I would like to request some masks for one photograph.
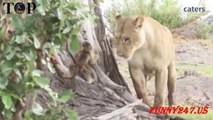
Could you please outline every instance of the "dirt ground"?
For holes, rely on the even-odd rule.
[[[176,64],[177,76],[177,81],[176,94],[177,104],[184,105],[197,105],[202,106],[207,105],[212,108],[213,108],[213,39],[205,40],[197,40],[193,39],[195,40],[175,40],[176,56]],[[119,69],[124,78],[127,82],[133,94],[135,95],[135,93],[131,78],[130,78],[128,70],[127,60],[124,59],[119,57],[115,55],[118,62]],[[153,103],[154,95],[154,78],[148,82],[147,86],[148,92],[148,97],[152,104]]]

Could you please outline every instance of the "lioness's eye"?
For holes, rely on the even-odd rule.
[[[128,41],[129,39],[130,38],[125,38],[125,41]]]
[[[130,38],[124,38],[123,43],[126,44],[127,44]]]

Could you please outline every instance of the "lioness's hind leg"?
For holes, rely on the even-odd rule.
[[[156,71],[155,82],[155,95],[154,102],[154,106],[163,106],[165,97],[165,92],[167,83],[168,75],[168,70],[166,67],[164,68],[160,71]]]
[[[176,87],[176,72],[175,63],[171,63],[168,68],[168,96],[169,106],[171,106],[175,104],[175,95],[174,95]]]

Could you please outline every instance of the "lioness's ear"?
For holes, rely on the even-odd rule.
[[[141,16],[137,17],[133,22],[133,23],[135,26],[135,27],[139,28],[137,27],[141,27],[144,20],[145,19]]]
[[[116,17],[115,15],[115,21],[117,22],[123,17],[121,15],[117,15]]]

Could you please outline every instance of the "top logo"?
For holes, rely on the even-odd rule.
[[[30,3],[26,2],[28,3],[25,4],[21,2],[14,3],[10,2],[5,2],[2,4],[5,9],[6,13],[7,14],[11,14],[11,9],[9,8],[13,8],[10,6],[13,6],[14,10],[14,12],[18,14],[22,14],[26,11],[27,14],[32,14],[32,13],[36,8],[36,4],[32,2]]]

